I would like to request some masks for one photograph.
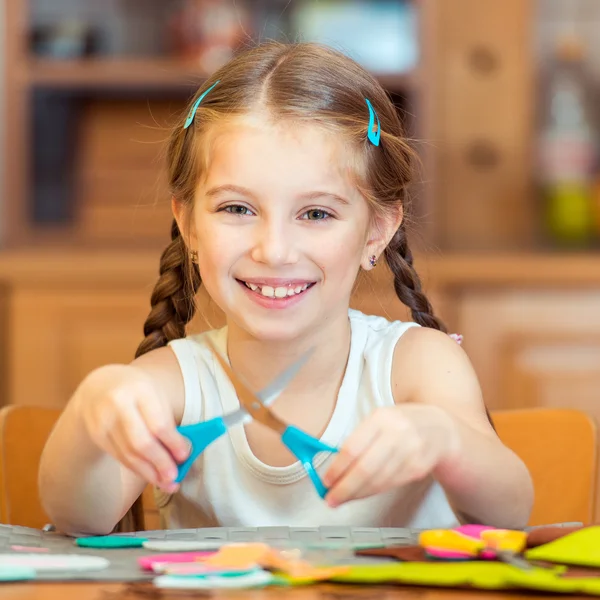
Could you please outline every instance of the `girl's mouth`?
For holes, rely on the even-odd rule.
[[[281,300],[301,295],[313,286],[315,285],[315,282],[308,282],[301,284],[292,284],[276,286],[257,284],[240,280],[236,280],[242,285],[243,285],[251,291],[265,298],[276,300]]]

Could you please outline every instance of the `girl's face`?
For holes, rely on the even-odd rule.
[[[368,256],[382,252],[384,245],[372,235],[370,214],[367,202],[351,183],[348,167],[351,156],[335,136],[315,126],[294,127],[271,124],[257,117],[249,117],[218,133],[210,152],[210,162],[205,180],[198,187],[195,200],[190,246],[198,251],[198,260],[202,281],[211,297],[225,313],[230,324],[235,324],[255,338],[267,341],[289,341],[337,319],[346,319],[351,292],[360,266],[369,267]]]

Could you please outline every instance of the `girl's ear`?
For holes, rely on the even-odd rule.
[[[361,265],[364,270],[371,270],[376,264],[394,235],[402,223],[404,214],[402,206],[398,206],[393,212],[389,212],[384,215],[378,215],[373,218],[367,241],[361,261]]]
[[[171,200],[171,206],[173,215],[177,223],[180,232],[188,249],[191,250],[196,250],[195,240],[195,229],[192,225],[191,220],[191,212],[188,207],[182,203],[173,196]]]

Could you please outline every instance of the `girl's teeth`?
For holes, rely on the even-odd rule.
[[[298,294],[306,290],[309,286],[309,284],[305,284],[301,286],[296,286],[295,288],[287,287],[280,287],[274,288],[271,286],[265,286],[261,287],[252,283],[246,283],[246,286],[253,291],[257,292],[266,297],[284,298]]]

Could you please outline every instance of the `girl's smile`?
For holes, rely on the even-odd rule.
[[[301,301],[316,283],[304,280],[289,280],[270,278],[255,279],[237,280],[245,289],[251,300],[266,308],[284,309],[294,305]]]

